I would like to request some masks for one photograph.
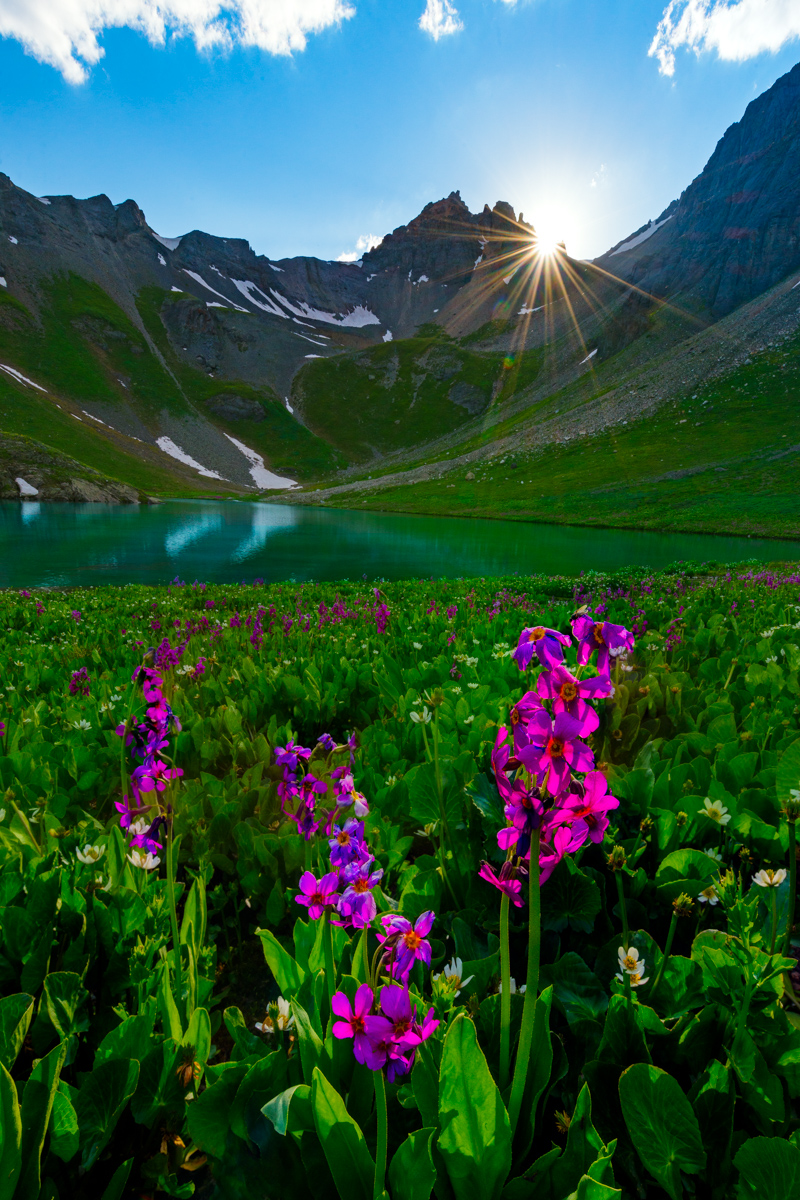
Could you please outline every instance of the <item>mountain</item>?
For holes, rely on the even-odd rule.
[[[800,65],[755,101],[725,134],[702,173],[666,210],[592,263],[571,259],[563,247],[547,259],[537,254],[535,229],[505,201],[472,214],[457,192],[428,205],[355,263],[257,256],[246,241],[194,231],[172,239],[155,232],[135,202],[31,195],[0,174],[0,496],[19,496],[22,478],[44,498],[89,495],[120,500],[149,495],[245,495],[302,484],[286,498],[497,514],[498,498],[448,508],[448,496],[426,492],[427,482],[515,466],[523,474],[508,478],[528,504],[503,507],[508,515],[537,517],[560,479],[541,459],[561,444],[596,456],[595,438],[613,439],[631,421],[663,440],[659,416],[714,380],[723,379],[794,337],[798,321],[791,274],[800,270]],[[754,439],[794,437],[795,413],[786,399],[787,362],[779,361],[775,395],[783,431],[760,409]],[[633,521],[623,487],[604,520]],[[647,478],[657,478],[663,454],[636,455]],[[694,432],[695,450],[712,459],[720,442],[701,448],[703,434]],[[581,520],[566,504],[550,514],[557,520]],[[784,454],[777,469],[782,481],[796,460]],[[703,426],[682,416],[681,438]],[[736,504],[718,520],[734,529]],[[671,519],[656,501],[652,521]],[[791,515],[780,530],[794,531]]]

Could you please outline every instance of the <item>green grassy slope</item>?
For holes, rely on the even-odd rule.
[[[294,380],[293,395],[310,427],[356,463],[367,462],[377,454],[416,448],[483,415],[536,378],[541,364],[541,353],[533,351],[514,357],[496,353],[475,353],[435,328],[422,326],[422,336],[397,341],[338,358],[313,360],[303,367]]]
[[[475,481],[465,481],[466,467],[435,481],[375,491],[367,503],[385,510],[479,516],[611,526],[757,534],[800,537],[800,336],[772,350],[642,420],[614,427],[604,434],[549,447],[532,455],[508,455],[505,461],[475,466]],[[343,496],[335,502],[363,508],[363,493]]]

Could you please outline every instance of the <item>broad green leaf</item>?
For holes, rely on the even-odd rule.
[[[253,1140],[251,1131],[254,1123],[263,1122],[262,1107],[282,1088],[287,1068],[287,1061],[284,1051],[276,1050],[252,1065],[247,1072],[238,1089],[229,1110],[229,1124],[234,1133],[244,1141]]]
[[[776,777],[776,790],[779,803],[784,803],[791,798],[792,792],[800,792],[800,738],[787,748],[779,760]]]
[[[161,965],[161,976],[157,993],[158,1005],[163,1029],[166,1035],[176,1042],[181,1042],[183,1038],[183,1029],[180,1017],[173,993],[170,969],[171,964],[167,961],[163,961]]]
[[[0,1062],[7,1070],[11,1070],[21,1049],[28,1030],[33,1012],[34,997],[26,993],[19,993],[0,1000]]]
[[[141,1057],[148,1047],[153,1028],[153,1017],[144,1013],[137,1016],[128,1017],[103,1038],[95,1054],[94,1065],[114,1059],[127,1059]]]
[[[306,973],[283,947],[269,930],[259,929],[257,934],[261,939],[264,953],[267,963],[280,988],[281,993],[285,998],[290,999],[299,991],[306,978]]]
[[[61,1084],[60,1088],[55,1094],[50,1123],[50,1130],[49,1151],[66,1162],[70,1161],[78,1151],[79,1145],[79,1127],[76,1113],[68,1094],[61,1089],[65,1085]]]
[[[375,1166],[360,1128],[348,1113],[343,1100],[319,1069],[315,1068],[313,1072],[311,1101],[315,1125],[331,1173],[341,1196],[358,1200],[372,1200]]]
[[[730,1149],[733,1130],[733,1121],[735,1098],[735,1087],[732,1071],[713,1058],[698,1081],[690,1098],[702,1134],[704,1147],[708,1157],[708,1182],[712,1187],[725,1185],[730,1168]]]
[[[5,1066],[0,1062],[0,1195],[10,1197],[14,1194],[15,1186],[21,1170],[22,1162],[21,1154],[22,1126],[16,1086]]]
[[[310,1085],[314,1069],[318,1067],[326,1072],[331,1068],[327,1052],[323,1043],[313,1027],[307,1011],[301,1006],[297,1000],[292,1000],[291,1004],[300,1050],[300,1054],[304,1080]]]
[[[235,1063],[227,1066],[216,1082],[206,1087],[188,1107],[187,1119],[189,1132],[193,1142],[204,1152],[220,1160],[225,1156],[226,1143],[230,1126],[230,1109],[239,1086],[247,1071],[245,1064]]]
[[[424,1128],[409,1134],[393,1156],[389,1169],[388,1178],[392,1200],[428,1200],[436,1180],[436,1172],[431,1151],[431,1142],[436,1129]]]
[[[633,1063],[649,1063],[651,1058],[643,1030],[641,1016],[636,1005],[629,1003],[624,995],[614,994],[610,1000],[602,1037],[597,1053],[598,1061],[612,1063],[625,1068]]]
[[[102,1195],[101,1200],[121,1200],[133,1165],[133,1157],[124,1162],[117,1168]]]
[[[37,1063],[24,1087],[21,1110],[22,1132],[21,1154],[23,1166],[14,1200],[38,1200],[41,1184],[41,1155],[62,1067],[67,1051],[66,1043],[61,1043]]]
[[[625,1121],[638,1155],[647,1169],[673,1200],[682,1200],[681,1171],[691,1174],[697,1173],[705,1167],[706,1160],[697,1119],[689,1102],[675,1079],[665,1071],[645,1063],[636,1063],[623,1073],[619,1082],[619,1092]]]
[[[584,933],[590,933],[601,907],[601,895],[597,883],[575,865],[571,858],[567,856],[559,864],[542,892],[542,928],[560,933],[568,928]]]
[[[800,1195],[800,1150],[787,1139],[776,1137],[756,1137],[748,1140],[739,1148],[733,1163],[740,1173],[740,1184],[739,1193],[741,1200],[793,1200]]]
[[[682,891],[695,898],[718,873],[718,864],[708,856],[697,850],[691,849],[682,849],[669,854],[660,864],[656,873],[656,883],[659,895],[667,901],[673,901]]]
[[[604,1144],[602,1139],[593,1126],[591,1115],[591,1097],[588,1085],[584,1084],[579,1094],[568,1130],[566,1146],[562,1155],[553,1165],[551,1177],[553,1193],[560,1196],[569,1194],[578,1186],[582,1177],[596,1159]]]
[[[300,1083],[285,1090],[262,1107],[262,1112],[272,1124],[278,1134],[284,1136],[291,1133],[314,1129],[311,1101],[311,1088],[307,1085]]]
[[[108,1142],[125,1107],[135,1092],[139,1076],[139,1061],[115,1059],[97,1065],[91,1073],[83,1079],[75,1104],[80,1132],[81,1166],[84,1171],[89,1171]]]
[[[205,1008],[199,1007],[194,1010],[186,1033],[183,1038],[182,1043],[184,1048],[193,1050],[195,1060],[204,1068],[207,1061],[211,1046],[211,1026],[209,1014]]]
[[[495,1200],[499,1197],[511,1166],[511,1131],[509,1118],[478,1042],[474,1023],[462,1013],[457,1016],[448,1029],[443,1048],[439,1081],[439,1120],[441,1131],[438,1140],[438,1147],[444,1161],[456,1200],[475,1200],[476,1193],[483,1200]]]
[[[45,978],[43,995],[40,1010],[43,1008],[61,1040],[65,1040],[75,1028],[88,1028],[88,1022],[81,1023],[78,1013],[79,1009],[89,996],[79,975],[71,972],[52,972]]]

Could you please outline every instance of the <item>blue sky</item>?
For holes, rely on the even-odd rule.
[[[0,169],[35,194],[109,195],[114,202],[134,197],[157,232],[174,237],[196,227],[223,236],[246,237],[257,251],[276,258],[301,253],[333,258],[413,217],[425,203],[457,188],[473,210],[504,198],[547,233],[565,238],[570,254],[593,257],[660,212],[699,172],[728,125],[740,117],[747,103],[800,60],[800,19],[783,0],[673,0],[556,0],[284,0],[285,28],[274,28],[274,0],[165,0],[157,11],[152,0],[0,0],[0,128]],[[173,12],[162,40],[152,14]],[[123,9],[141,28],[118,27]],[[647,55],[661,23],[657,55]]]

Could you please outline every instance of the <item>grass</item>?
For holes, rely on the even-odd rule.
[[[476,480],[465,480],[466,468],[441,480],[391,488],[372,494],[372,505],[391,511],[478,516],[606,526],[791,537],[800,537],[800,342],[796,337],[778,350],[772,350],[642,420],[609,429],[606,433],[475,466]],[[363,506],[363,495],[341,498],[349,506]]]

